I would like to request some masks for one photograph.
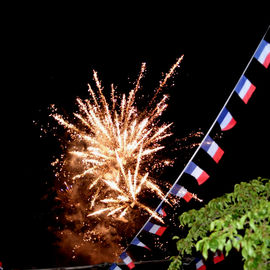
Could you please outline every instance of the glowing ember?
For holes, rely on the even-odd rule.
[[[78,181],[83,181],[88,185],[87,193],[89,197],[88,217],[108,213],[106,215],[121,219],[136,206],[162,221],[160,217],[146,205],[140,203],[138,197],[146,188],[162,199],[164,195],[155,182],[149,175],[151,168],[148,164],[154,167],[167,166],[172,163],[168,160],[155,160],[155,153],[163,149],[162,140],[173,134],[169,131],[171,124],[159,124],[158,119],[167,107],[167,96],[163,95],[162,99],[157,101],[158,94],[182,60],[183,55],[165,76],[150,103],[151,107],[140,113],[135,105],[136,95],[140,87],[140,82],[146,69],[143,62],[135,88],[130,91],[127,98],[124,93],[120,99],[120,106],[116,106],[119,99],[116,96],[114,86],[111,87],[111,99],[109,104],[103,92],[103,88],[96,72],[94,70],[94,79],[97,89],[96,93],[89,84],[90,98],[85,100],[77,98],[78,112],[74,113],[75,121],[71,122],[55,111],[52,115],[71,135],[71,145],[63,163],[67,169],[70,177],[66,180],[71,187]]]

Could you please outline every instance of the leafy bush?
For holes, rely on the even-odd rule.
[[[248,182],[243,182],[235,185],[233,192],[211,200],[208,204],[198,210],[193,209],[182,214],[179,218],[182,229],[186,228],[188,231],[186,238],[182,238],[175,236],[172,238],[178,240],[176,244],[179,252],[178,256],[172,257],[172,261],[169,268],[171,270],[181,269],[182,265],[182,259],[187,255],[192,255],[195,251],[199,251],[207,260],[209,251],[213,252],[220,251],[225,251],[225,257],[234,248],[241,253],[244,261],[244,269],[270,269],[270,204],[269,200],[270,192],[270,179],[265,179],[259,178]]]

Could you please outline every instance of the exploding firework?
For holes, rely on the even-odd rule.
[[[162,94],[162,90],[183,59],[182,55],[160,82],[145,110],[140,111],[136,105],[137,96],[146,67],[143,63],[137,80],[128,95],[123,94],[119,96],[116,92],[114,85],[111,85],[110,99],[106,98],[102,84],[98,77],[97,72],[93,71],[93,77],[95,84],[95,89],[88,84],[89,98],[85,100],[77,98],[76,102],[78,107],[72,120],[60,114],[54,107],[51,115],[67,132],[69,138],[65,145],[66,153],[62,154],[62,159],[56,160],[53,165],[57,167],[57,175],[62,183],[59,193],[59,198],[69,207],[67,216],[70,222],[80,220],[81,225],[79,234],[83,234],[82,241],[90,241],[94,239],[101,241],[100,233],[93,224],[97,220],[106,220],[127,222],[132,217],[136,217],[133,213],[137,212],[150,215],[163,223],[162,219],[143,199],[147,194],[162,199],[164,198],[164,194],[152,173],[157,169],[172,165],[173,161],[156,155],[166,147],[162,144],[164,140],[172,135],[171,128],[172,123],[163,123],[159,119],[167,107],[168,95]]]
[[[140,83],[145,70],[145,63],[143,63],[135,88],[130,91],[127,98],[123,93],[118,107],[114,86],[111,87],[111,104],[108,103],[103,92],[103,88],[96,72],[94,70],[94,78],[98,92],[96,92],[89,86],[90,99],[84,100],[77,98],[79,111],[73,114],[78,123],[74,124],[56,112],[51,115],[70,133],[72,140],[72,147],[68,151],[68,156],[64,163],[68,163],[72,169],[69,173],[71,177],[66,185],[68,190],[78,181],[87,182],[89,198],[89,210],[88,217],[98,215],[106,212],[107,216],[117,217],[121,220],[127,212],[136,206],[146,211],[151,215],[160,220],[159,216],[147,206],[138,201],[138,196],[144,189],[148,189],[162,199],[164,194],[149,174],[151,167],[158,167],[171,164],[169,160],[155,160],[155,153],[163,149],[162,140],[172,135],[170,128],[171,124],[157,124],[159,118],[167,107],[167,96],[163,95],[160,101],[156,101],[158,94],[181,61],[181,57],[161,82],[159,87],[150,103],[154,105],[142,112],[138,111],[135,105],[136,95],[140,87]]]

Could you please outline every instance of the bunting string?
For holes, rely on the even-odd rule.
[[[269,25],[268,28],[261,40],[232,91],[220,111],[202,140],[185,166],[177,178],[154,211],[158,213],[164,218],[166,214],[162,205],[170,194],[182,198],[188,203],[193,198],[201,202],[203,201],[195,194],[191,193],[183,187],[179,185],[179,181],[184,173],[191,175],[197,180],[198,185],[203,184],[210,177],[206,172],[192,161],[200,149],[203,149],[217,164],[223,156],[224,152],[218,145],[209,135],[216,123],[218,122],[222,131],[226,131],[229,130],[235,126],[237,122],[227,108],[227,105],[234,93],[238,94],[238,95],[246,105],[257,87],[244,75],[253,59],[255,59],[266,68],[268,68],[270,61],[270,44],[266,41],[264,39],[269,29]],[[168,227],[158,225],[151,222],[152,217],[151,215],[132,240],[130,244],[146,248],[150,250],[147,246],[138,239],[138,237],[143,230],[156,235],[161,236]],[[128,245],[120,256],[124,263],[131,269],[135,267],[134,263],[130,257],[126,252],[129,246]],[[225,259],[222,252],[216,252],[213,259],[214,263],[217,263]],[[204,270],[206,267],[202,259],[198,258],[196,261],[196,269]],[[116,264],[112,264],[114,268],[109,269],[120,269]]]

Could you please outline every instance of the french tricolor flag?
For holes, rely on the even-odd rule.
[[[246,104],[255,90],[257,88],[243,75],[236,86],[235,89],[236,92],[239,96],[244,102]]]
[[[191,161],[186,169],[185,168],[185,173],[187,173],[191,175],[196,178],[199,185],[203,184],[209,177],[209,175],[193,162]]]
[[[131,244],[134,245],[146,248],[146,249],[150,250],[150,248],[148,247],[143,243],[136,237],[132,240]]]
[[[256,51],[254,56],[261,64],[265,66],[265,68],[268,68],[270,61],[270,44],[266,41],[264,40],[263,39],[259,45],[258,49]]]
[[[160,205],[157,210],[157,214],[158,212],[161,216],[166,217],[167,215],[163,207],[161,206],[163,205]]]
[[[148,223],[145,225],[143,229],[146,231],[151,232],[149,233],[155,234],[159,236],[163,236],[162,235],[167,228],[168,227],[159,226],[161,225],[154,224],[150,222],[146,222]]]
[[[177,184],[176,183],[170,192],[172,194],[179,197],[185,199],[188,203],[192,198],[194,196],[183,187]]]
[[[236,124],[236,120],[232,117],[231,113],[225,108],[224,108],[221,113],[218,119],[219,120],[217,120],[220,125],[222,131],[225,131],[231,129]]]
[[[133,269],[135,266],[132,260],[127,254],[128,253],[124,252],[120,255],[120,257],[123,261],[129,268],[129,269]]]
[[[196,258],[195,261],[196,265],[196,269],[199,270],[205,270],[206,268],[206,266],[203,261],[202,258]]]
[[[216,264],[224,260],[224,254],[222,252],[216,251],[218,252],[215,252],[213,260],[214,264]]]
[[[115,263],[114,263],[110,266],[109,270],[121,270],[121,268]]]
[[[210,136],[207,136],[203,143],[201,147],[211,156],[216,163],[218,163],[224,153],[224,152]]]

